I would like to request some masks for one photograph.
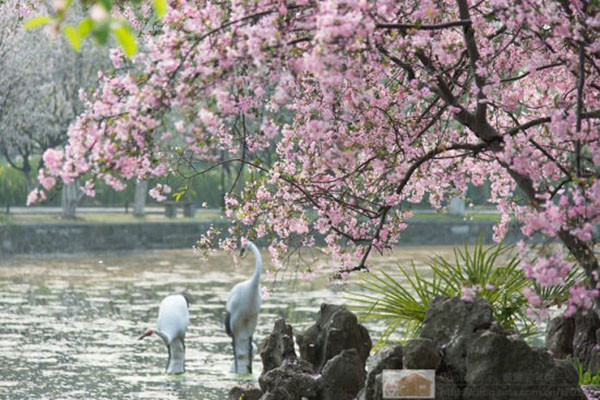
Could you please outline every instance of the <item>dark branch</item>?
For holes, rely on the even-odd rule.
[[[379,23],[375,25],[375,29],[392,29],[407,30],[411,29],[420,30],[437,30],[450,28],[454,27],[467,26],[471,25],[471,20],[467,19],[468,20],[460,20],[437,24],[427,24],[417,25],[413,24],[393,23]]]
[[[519,131],[528,129],[551,121],[551,117],[547,116],[529,121],[521,125],[511,129],[506,132],[505,135],[512,136],[519,132]],[[595,111],[585,112],[580,114],[582,119],[591,119],[600,118],[600,110],[593,110]]]

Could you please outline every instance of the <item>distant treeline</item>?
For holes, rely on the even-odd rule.
[[[167,183],[172,189],[172,193],[181,191],[186,193],[181,196],[181,201],[191,201],[199,205],[205,203],[208,208],[219,208],[222,204],[223,191],[221,187],[222,178],[219,169],[204,174],[190,181],[175,176],[150,182],[149,189],[157,183]],[[11,206],[25,206],[27,196],[32,184],[28,184],[24,174],[12,168],[0,158],[0,207],[4,208],[7,204]],[[125,190],[118,192],[101,182],[96,182],[96,194],[95,198],[83,197],[79,205],[84,206],[124,206],[133,204],[136,182],[129,181]],[[60,192],[54,191],[42,205],[53,206],[60,206]],[[225,191],[229,191],[232,178],[225,174],[223,178],[225,185]],[[148,195],[147,200],[148,205],[158,204]],[[37,169],[37,162],[35,162],[35,169]]]
[[[221,208],[223,192],[221,188],[222,181],[224,182],[225,192],[230,190],[236,176],[225,173],[222,177],[222,170],[216,169],[193,179],[187,180],[177,176],[173,176],[163,179],[150,182],[149,189],[157,183],[168,184],[172,189],[172,193],[185,191],[180,201],[191,201],[198,205],[205,203],[208,208]],[[24,175],[20,172],[10,167],[4,160],[0,159],[0,207],[11,206],[25,206],[28,193],[28,185]],[[119,206],[132,205],[134,200],[135,186],[135,181],[129,181],[125,190],[117,192],[107,186],[102,182],[97,182],[96,189],[96,194],[95,198],[83,197],[80,203],[81,206]],[[466,202],[475,206],[487,206],[490,192],[489,183],[479,187],[469,186]],[[54,192],[43,205],[60,206],[60,193]],[[148,195],[147,205],[153,205],[158,204]],[[425,201],[421,206],[410,204],[414,208],[428,208]],[[37,161],[34,159],[34,170],[37,170]],[[236,186],[240,188],[244,178]]]

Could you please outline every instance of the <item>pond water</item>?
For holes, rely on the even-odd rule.
[[[224,305],[229,291],[235,283],[248,278],[252,274],[253,261],[250,257],[236,263],[232,254],[218,254],[204,263],[190,250],[161,250],[117,253],[95,253],[90,255],[22,256],[0,259],[0,398],[23,399],[223,399],[233,385],[255,382],[261,371],[260,356],[254,359],[254,376],[241,377],[228,373],[232,358],[230,340],[223,328]],[[297,331],[311,325],[322,302],[344,304],[344,288],[323,278],[307,282],[288,278],[279,279],[276,284],[263,282],[271,291],[270,296],[264,300],[255,338],[256,345],[268,334],[278,316],[284,316]],[[136,338],[146,329],[154,326],[160,301],[164,296],[185,288],[191,293],[190,324],[186,337],[186,374],[168,377],[164,372],[167,353],[162,341],[155,336],[139,342]],[[415,261],[417,268],[425,268],[424,263],[432,254],[449,255],[451,250],[446,247],[415,247],[396,250],[393,254],[373,258],[371,264],[386,267]],[[366,324],[373,337],[383,330],[382,326]]]

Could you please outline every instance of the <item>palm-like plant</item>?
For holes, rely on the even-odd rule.
[[[363,320],[382,320],[386,322],[386,328],[376,345],[378,347],[386,343],[394,332],[402,332],[404,338],[413,337],[419,333],[427,310],[431,301],[437,296],[462,296],[464,287],[473,288],[477,295],[485,298],[492,308],[495,320],[508,330],[513,330],[525,338],[539,333],[539,325],[527,315],[528,302],[522,292],[525,287],[533,288],[546,304],[556,304],[566,297],[569,287],[574,285],[581,272],[574,268],[567,277],[566,284],[560,287],[541,287],[525,277],[523,270],[519,266],[519,257],[512,251],[513,247],[502,243],[486,248],[479,239],[472,248],[455,249],[453,262],[439,256],[433,257],[428,264],[432,276],[419,275],[414,263],[408,270],[398,266],[403,283],[387,272],[382,270],[365,275],[357,285],[363,291],[353,291],[348,294],[347,299],[351,301],[350,307],[359,313]]]
[[[386,328],[375,347],[385,343],[393,333],[402,328],[404,329],[405,337],[410,337],[419,333],[424,319],[425,313],[431,301],[438,296],[447,295],[440,278],[434,273],[431,281],[418,275],[415,264],[412,264],[412,274],[399,267],[399,271],[406,280],[408,289],[386,272],[381,270],[377,273],[371,273],[364,276],[357,286],[365,290],[361,292],[350,292],[347,298],[355,303],[349,307],[359,313],[363,320],[384,320],[387,324]]]
[[[512,246],[507,246],[502,243],[484,249],[482,241],[478,240],[471,252],[465,244],[464,249],[454,249],[454,264],[440,256],[434,257],[430,265],[435,275],[439,276],[445,288],[445,295],[450,296],[461,295],[463,287],[475,288],[480,296],[485,298],[492,307],[495,319],[506,329],[518,330],[518,327],[526,327],[530,324],[525,312],[526,299],[521,292],[525,287],[530,285],[519,265],[519,258],[511,253]]]

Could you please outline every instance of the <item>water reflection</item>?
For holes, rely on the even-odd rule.
[[[230,341],[222,327],[223,311],[228,292],[234,284],[247,278],[252,272],[251,259],[235,265],[231,255],[221,254],[204,263],[188,250],[152,251],[71,256],[16,257],[0,260],[0,397],[14,399],[50,398],[73,399],[85,398],[102,399],[132,398],[137,399],[222,399],[233,384],[252,382],[251,378],[239,379],[227,372],[232,359]],[[344,303],[342,289],[323,278],[308,282],[281,281],[264,301],[255,338],[261,339],[269,332],[277,316],[284,316],[297,330],[309,326],[321,302]],[[168,376],[163,373],[167,355],[161,340],[136,341],[139,334],[155,323],[159,301],[168,294],[186,288],[193,295],[190,307],[190,324],[186,338],[186,373],[182,376]],[[386,265],[415,259],[420,266],[432,253],[432,248],[409,248],[375,260],[375,264]],[[254,365],[255,377],[260,373],[261,365],[257,356]],[[381,326],[368,326],[374,335],[381,331]],[[437,253],[448,254],[449,248],[435,248]]]

